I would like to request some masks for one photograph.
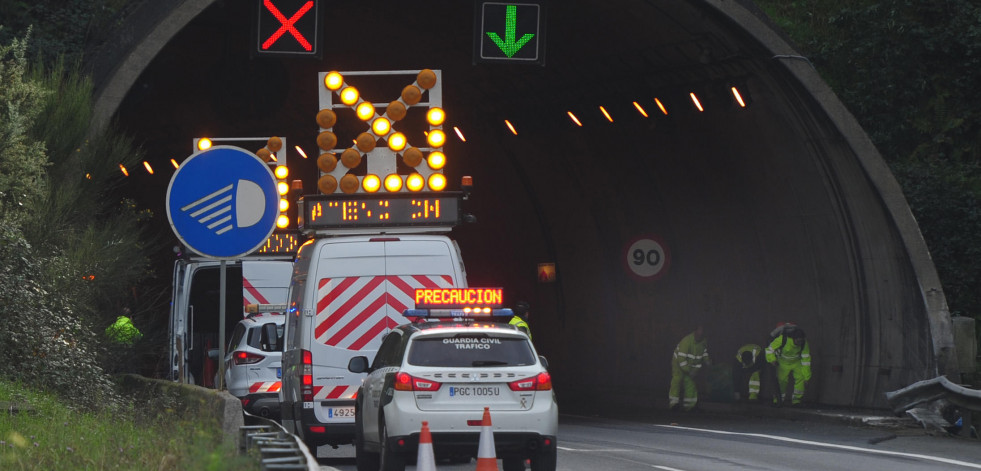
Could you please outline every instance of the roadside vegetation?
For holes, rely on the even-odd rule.
[[[67,406],[60,396],[36,391],[28,384],[0,380],[0,403],[4,412],[0,415],[0,470],[158,470],[162,471],[193,470],[259,470],[258,461],[253,457],[239,455],[232,442],[223,442],[220,424],[203,422],[197,418],[181,418],[173,409],[173,404],[160,403],[155,407],[137,407],[132,404],[112,408],[81,412]]]
[[[175,403],[141,401],[119,392],[113,373],[136,373],[154,377],[165,356],[167,290],[155,289],[149,259],[160,244],[144,228],[150,214],[116,194],[125,177],[119,164],[132,168],[142,160],[140,150],[127,138],[110,129],[97,135],[88,134],[92,111],[92,83],[80,70],[78,61],[29,54],[33,30],[29,28],[21,35],[0,43],[0,141],[5,144],[0,156],[0,299],[0,431],[0,469],[158,469],[162,470],[256,468],[256,462],[223,445],[224,435],[218,424],[183,415]],[[113,344],[104,331],[120,314],[127,314],[144,333],[136,345]]]
[[[754,0],[792,40],[803,55],[807,56],[871,137],[898,180],[930,250],[952,314],[981,319],[981,181],[981,60],[981,5],[975,0]]]

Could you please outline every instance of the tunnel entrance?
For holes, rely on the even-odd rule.
[[[478,219],[451,232],[462,248],[471,286],[504,286],[507,302],[530,301],[535,345],[550,359],[558,392],[570,408],[590,411],[607,407],[666,407],[672,349],[697,321],[705,322],[712,358],[728,364],[741,344],[762,340],[778,321],[794,321],[807,330],[814,358],[814,376],[805,400],[836,405],[883,406],[883,392],[950,370],[949,316],[934,269],[897,184],[860,128],[805,61],[771,29],[750,2],[637,1],[616,9],[596,0],[549,3],[545,65],[475,63],[473,56],[474,3],[454,1],[371,3],[351,0],[328,2],[321,58],[256,57],[249,51],[250,2],[213,2],[169,39],[128,88],[114,115],[121,127],[140,141],[157,169],[190,156],[192,138],[281,135],[309,156],[290,156],[291,173],[316,189],[317,73],[332,70],[350,71],[436,69],[442,71],[446,129],[458,128],[446,145],[448,181],[472,175],[475,187],[465,209]],[[162,205],[169,173],[131,177],[130,189],[146,206]],[[540,266],[551,266],[555,274],[540,282]],[[368,89],[363,94],[390,94]]]

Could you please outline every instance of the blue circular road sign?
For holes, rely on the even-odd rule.
[[[278,214],[279,197],[274,176],[268,165],[251,152],[232,146],[217,146],[192,155],[180,165],[171,180],[168,188],[166,205],[168,218],[175,234],[189,249],[203,256],[222,259],[238,258],[259,248],[273,232]]]

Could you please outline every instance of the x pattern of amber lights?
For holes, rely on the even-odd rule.
[[[441,71],[424,69],[416,71],[345,72],[333,71],[320,73],[318,79],[320,110],[331,110],[349,108],[355,111],[355,117],[368,128],[346,148],[320,148],[320,152],[334,154],[337,158],[336,166],[326,172],[324,166],[320,168],[320,179],[333,178],[334,193],[393,192],[414,192],[423,190],[415,183],[420,180],[407,181],[412,174],[419,174],[424,182],[434,182],[433,175],[439,174],[442,178],[443,167],[430,165],[430,159],[421,159],[413,167],[414,159],[404,159],[410,149],[428,154],[440,151],[445,144],[445,134],[442,129],[446,117],[442,109],[442,80]],[[359,77],[380,75],[413,76],[414,80],[406,88],[415,87],[416,96],[405,91],[389,104],[388,108],[366,100],[353,84]],[[398,129],[408,109],[413,107],[428,107],[426,114],[428,127],[426,142],[414,147]],[[354,151],[364,158],[367,170],[365,176],[354,176],[351,171],[359,161],[341,159],[341,153]],[[398,175],[398,164],[399,154],[414,171],[408,175]],[[336,118],[330,127],[320,127],[321,133],[333,133],[334,125],[343,117],[335,113]],[[357,177],[358,185],[346,185],[342,180]],[[395,184],[393,178],[398,178],[406,184]],[[427,100],[422,102],[423,94],[428,94]],[[461,133],[455,129],[458,136],[463,140]],[[429,80],[434,76],[435,80],[431,84]],[[317,185],[324,191],[324,186]]]

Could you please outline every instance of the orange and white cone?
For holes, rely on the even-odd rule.
[[[489,407],[485,407],[482,419],[481,429],[477,459],[476,471],[498,471],[496,453],[491,420],[489,411]]]
[[[436,471],[434,454],[433,449],[431,433],[427,421],[423,421],[419,438],[419,443],[417,455],[416,471]]]

